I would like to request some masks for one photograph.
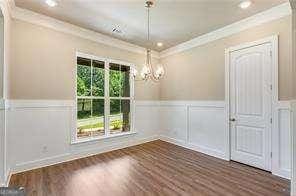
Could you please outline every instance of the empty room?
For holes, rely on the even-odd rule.
[[[144,195],[175,196],[296,196],[296,0],[0,0],[0,196],[139,196]]]

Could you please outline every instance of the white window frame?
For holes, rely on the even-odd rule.
[[[135,68],[134,64],[122,61],[106,58],[96,56],[79,52],[76,52],[75,61],[76,62],[78,57],[105,62],[105,74],[104,83],[105,81],[104,88],[104,97],[95,97],[104,99],[104,126],[105,134],[102,136],[94,136],[82,138],[77,138],[77,102],[78,98],[77,93],[77,62],[75,65],[75,103],[74,110],[72,113],[73,124],[71,134],[71,143],[73,144],[86,142],[116,137],[128,135],[135,134],[134,121],[135,123],[134,116],[135,110],[134,85],[134,81],[133,72]],[[130,100],[130,131],[121,133],[110,134],[109,124],[110,106],[110,102],[111,98],[114,99],[126,100]],[[110,63],[122,65],[130,67],[130,74],[129,78],[130,82],[130,97],[109,97],[109,71]]]

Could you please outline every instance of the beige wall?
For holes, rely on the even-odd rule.
[[[145,61],[145,55],[138,54],[96,43],[91,41],[43,27],[18,20],[13,20],[12,25],[12,35],[11,40],[12,47],[11,56],[12,60],[9,71],[9,86],[8,99],[75,99],[75,69],[76,61],[75,56],[77,51],[98,56],[110,58],[134,63],[137,65],[143,65]],[[135,87],[135,95],[137,100],[155,100],[159,99],[159,84],[140,82],[136,82]]]
[[[12,40],[11,63],[9,73],[9,86],[8,99],[75,99],[75,52],[77,51],[120,60],[127,61],[140,65],[144,64],[145,58],[143,55],[122,50],[63,33],[57,31],[18,20],[13,20],[12,27]],[[166,69],[166,74],[160,85],[153,83],[136,82],[135,89],[136,99],[141,100],[224,100],[224,52],[226,48],[246,42],[252,41],[272,35],[279,34],[279,96],[281,100],[287,100],[294,97],[292,82],[293,72],[291,53],[292,47],[291,39],[292,39],[291,27],[292,17],[288,16],[277,20],[207,44],[176,54],[167,57],[161,60]]]
[[[292,37],[291,30],[291,15],[259,26],[225,38],[176,54],[167,57],[161,60],[166,68],[166,75],[160,86],[160,100],[224,100],[224,60],[225,62],[224,52],[226,48],[255,40],[277,34],[279,34],[279,96],[281,100],[286,100],[293,97],[292,88],[292,72],[291,41]]]

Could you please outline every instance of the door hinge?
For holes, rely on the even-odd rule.
[[[273,90],[273,86],[271,85],[270,84],[270,89]]]
[[[271,159],[273,155],[271,151],[270,155]]]
[[[272,57],[272,51],[270,51],[270,57]]]
[[[270,123],[272,124],[273,123],[273,119],[271,117],[270,119]]]

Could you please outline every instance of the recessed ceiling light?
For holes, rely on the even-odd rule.
[[[46,4],[51,7],[55,7],[57,4],[57,2],[53,0],[46,0]]]
[[[247,9],[249,7],[251,7],[249,6],[253,3],[249,0],[244,0],[246,1],[242,1],[239,5],[239,7],[243,9]]]
[[[163,43],[162,42],[158,42],[157,45],[158,47],[162,47],[163,45]]]

